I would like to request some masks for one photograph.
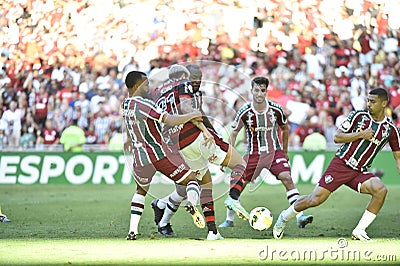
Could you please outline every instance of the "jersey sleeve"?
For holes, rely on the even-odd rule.
[[[287,124],[287,118],[281,106],[277,105],[274,105],[275,113],[277,117],[277,124],[280,126]]]
[[[355,122],[357,119],[359,112],[357,111],[352,111],[348,116],[342,123],[338,128],[344,132],[351,132],[355,126]]]
[[[161,123],[163,119],[163,118],[166,114],[166,112],[161,110],[161,108],[156,107],[155,104],[149,101],[147,102],[143,102],[140,108],[140,113],[145,117],[150,119],[155,120]]]
[[[393,129],[392,128],[391,133],[389,137],[389,144],[391,148],[391,150],[395,152],[396,151],[400,151],[400,131],[398,127],[394,125],[392,125]]]
[[[163,118],[166,114],[166,112],[156,106],[154,102],[150,100],[139,97],[133,97],[135,98],[130,98],[125,100],[123,105],[122,108],[121,112],[124,117],[126,116],[130,116],[134,115],[136,109],[137,110],[138,109],[143,119],[150,119],[155,120],[159,122],[162,122]]]
[[[244,120],[246,116],[246,110],[248,110],[248,108],[249,107],[245,106],[239,110],[234,119],[231,125],[233,131],[239,132],[244,125]]]

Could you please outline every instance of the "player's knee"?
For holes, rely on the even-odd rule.
[[[381,182],[374,184],[372,191],[374,196],[385,197],[386,197],[387,191],[387,187]]]
[[[369,182],[365,182],[366,188],[367,193],[368,193],[376,197],[385,197],[387,193],[387,189],[386,187],[380,179],[376,178],[372,179],[370,179]]]
[[[280,181],[284,184],[291,185],[293,185],[293,181],[290,175],[289,174],[285,174],[283,175],[279,175],[279,177]]]

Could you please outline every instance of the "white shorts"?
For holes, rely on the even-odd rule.
[[[228,153],[222,149],[214,141],[209,149],[204,144],[205,140],[202,132],[191,144],[180,150],[180,152],[185,161],[195,174],[198,180],[201,180],[208,169],[210,163],[221,165]]]

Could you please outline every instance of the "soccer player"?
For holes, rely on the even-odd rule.
[[[138,224],[144,208],[144,200],[148,190],[152,178],[156,171],[160,172],[171,179],[177,184],[182,185],[186,187],[186,194],[181,192],[181,197],[187,196],[188,204],[184,207],[192,216],[195,225],[200,228],[204,228],[204,219],[196,207],[199,195],[199,186],[194,173],[190,169],[179,154],[170,151],[163,141],[160,122],[173,126],[188,122],[192,119],[200,119],[201,113],[196,111],[182,115],[172,115],[158,109],[151,100],[147,99],[149,92],[148,79],[144,73],[136,71],[132,71],[127,76],[125,82],[129,92],[130,97],[125,99],[123,103],[121,112],[124,118],[125,124],[128,130],[130,143],[125,143],[125,148],[129,153],[133,154],[133,167],[137,188],[131,203],[131,214],[129,234],[126,238],[128,240],[136,240],[138,232]],[[170,225],[167,225],[162,228],[157,228],[161,232],[170,232]]]
[[[218,231],[215,222],[214,203],[212,193],[212,179],[210,171],[207,169],[204,175],[199,182],[201,186],[200,201],[203,213],[205,217],[208,230],[207,240],[222,240],[224,239]],[[199,109],[203,114],[202,120],[207,129],[211,132],[213,132],[213,136],[217,136],[211,123],[205,115],[201,107],[202,105],[202,94],[200,90],[202,79],[202,72],[200,67],[195,64],[190,64],[185,67],[189,72],[189,79],[192,84],[193,93],[199,101]],[[155,221],[157,225],[160,221],[164,224],[168,223],[169,219],[168,215],[164,215],[164,210],[168,204],[168,209],[176,210],[178,207],[180,202],[174,202],[169,195],[163,199],[156,199],[151,203],[155,213]]]
[[[280,180],[286,189],[286,194],[289,204],[293,204],[299,196],[299,192],[295,186],[291,177],[291,170],[288,161],[288,139],[289,131],[286,117],[281,106],[267,99],[267,89],[270,81],[264,77],[257,77],[252,80],[251,85],[252,102],[245,104],[238,112],[233,122],[232,127],[233,131],[230,137],[229,141],[232,146],[235,144],[237,136],[241,129],[245,129],[248,141],[247,152],[244,158],[247,164],[245,171],[244,178],[237,179],[231,183],[230,191],[224,205],[228,207],[226,220],[218,227],[233,227],[234,213],[229,207],[232,200],[238,200],[245,186],[250,182],[257,178],[263,169],[266,168]],[[297,218],[298,227],[304,228],[306,224],[311,223],[313,219],[312,215],[307,216],[300,212]],[[282,145],[279,139],[279,128],[281,129],[282,135]]]
[[[242,176],[246,164],[234,147],[225,142],[212,130],[208,130],[202,122],[191,122],[178,127],[170,127],[165,129],[165,136],[169,137],[170,141],[181,153],[183,157],[188,164],[197,174],[197,178],[201,180],[207,172],[209,163],[226,166],[232,169],[231,175],[231,179],[235,180]],[[172,65],[169,70],[169,75],[170,81],[158,90],[159,96],[156,104],[171,113],[185,113],[194,110],[199,110],[201,105],[201,94],[197,93],[189,79],[190,73],[186,67],[179,65]],[[239,217],[243,219],[248,219],[250,214],[241,206],[239,201],[232,201],[232,207]],[[203,210],[211,206],[212,196],[212,192],[209,188],[204,199]],[[215,216],[210,212],[204,216],[210,218],[209,222],[215,224]],[[158,201],[157,206],[162,209],[160,201]],[[155,217],[160,212],[155,210]],[[166,207],[166,212],[170,210]],[[216,232],[216,228],[212,231]]]
[[[352,232],[352,238],[356,240],[369,241],[370,239],[365,230],[372,223],[383,204],[387,193],[387,189],[381,180],[368,170],[372,163],[375,157],[387,143],[389,143],[396,161],[397,170],[400,172],[400,132],[391,119],[385,116],[385,109],[389,99],[386,90],[382,88],[375,88],[369,92],[367,99],[367,110],[359,110],[351,112],[347,118],[339,127],[334,139],[336,143],[341,143],[342,145],[323,174],[317,186],[311,194],[300,197],[296,202],[287,209],[282,211],[273,228],[273,235],[275,239],[282,239],[286,223],[299,212],[309,208],[317,206],[326,201],[330,194],[340,187],[341,185],[345,185],[360,193],[371,195],[371,198],[358,224]]]

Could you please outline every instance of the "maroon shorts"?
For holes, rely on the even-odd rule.
[[[170,179],[177,183],[179,183],[185,179],[192,172],[188,165],[184,161],[182,157],[181,157],[179,153],[168,153],[168,156],[161,159],[150,164],[143,166],[138,166],[134,168],[136,182],[143,186],[150,184],[155,173],[158,171],[163,174]]]
[[[354,190],[359,192],[359,185],[360,185],[367,180],[376,176],[369,172],[362,172],[354,170],[347,166],[344,161],[339,158],[340,157],[335,156],[322,176],[318,183],[322,187],[332,192],[334,191],[342,185],[346,185]]]
[[[291,172],[290,166],[285,156],[285,153],[281,150],[276,150],[274,154],[270,153],[271,154],[247,154],[243,157],[247,164],[245,172],[244,180],[249,182],[252,181],[258,177],[263,169],[266,168],[278,179],[279,174],[286,171]]]

